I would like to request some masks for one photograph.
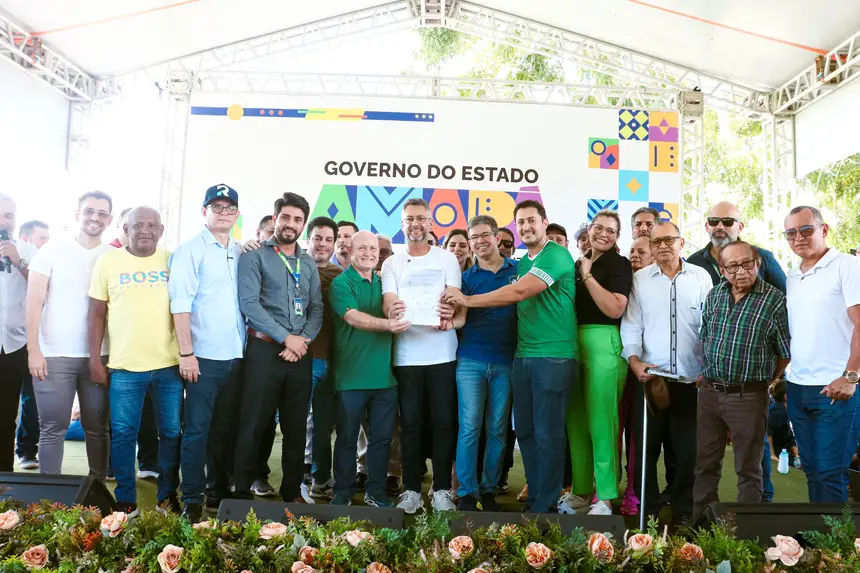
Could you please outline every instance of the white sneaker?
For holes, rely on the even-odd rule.
[[[607,502],[603,501],[599,501],[592,505],[588,515],[607,516],[612,516],[612,510],[611,505]]]
[[[310,490],[310,497],[317,499],[331,499],[333,496],[333,487],[334,483],[333,479],[330,479],[323,483],[319,483],[315,480],[313,480]]]
[[[433,494],[432,507],[438,511],[454,511],[457,509],[450,491],[446,490],[441,490]]]
[[[310,493],[310,489],[309,489],[307,484],[303,483],[301,485],[301,496],[307,504],[315,504],[315,500],[311,497]]]
[[[424,508],[424,502],[419,492],[408,490],[402,493],[399,498],[399,502],[396,507],[403,510],[406,514],[415,514],[420,509]]]
[[[156,479],[159,477],[159,473],[154,471],[146,470],[139,470],[137,473],[137,479],[143,480],[146,479]]]
[[[558,501],[557,506],[558,511],[562,514],[573,515],[591,506],[590,500],[585,497],[573,494],[568,492],[562,495]]]
[[[39,469],[39,461],[35,458],[30,458],[20,457],[19,461],[21,469],[26,470],[32,470]]]

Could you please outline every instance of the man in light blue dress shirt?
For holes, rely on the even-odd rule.
[[[185,400],[181,454],[183,516],[193,523],[201,520],[205,490],[212,506],[228,495],[228,473],[232,474],[233,457],[235,446],[235,405],[239,397],[239,369],[246,337],[245,320],[239,308],[237,278],[240,243],[231,238],[230,233],[239,215],[237,191],[222,183],[209,188],[206,192],[202,211],[207,223],[201,233],[179,246],[170,259],[169,295],[180,351],[180,373],[185,382]]]

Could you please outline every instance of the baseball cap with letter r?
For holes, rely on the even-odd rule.
[[[217,199],[225,199],[231,202],[238,207],[239,200],[237,191],[225,184],[218,184],[207,189],[202,207],[207,207],[212,202]]]

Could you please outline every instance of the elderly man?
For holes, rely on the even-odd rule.
[[[806,205],[793,208],[786,218],[784,235],[794,253],[801,258],[800,266],[790,272],[787,292],[792,364],[788,377],[788,412],[803,459],[803,467],[808,483],[810,503],[844,503],[848,497],[848,467],[858,442],[857,414],[860,397],[856,391],[860,368],[860,260],[827,247],[826,240],[830,230],[818,209]]]
[[[382,265],[393,253],[391,238],[382,234],[375,234],[379,242],[379,260],[377,264],[376,271],[381,273]]]
[[[629,255],[631,266],[634,273],[652,264],[653,258],[650,248],[650,236],[642,236],[637,238],[632,242]]]
[[[705,303],[700,334],[704,350],[704,369],[699,394],[697,414],[697,451],[694,492],[694,517],[701,515],[709,503],[718,500],[718,488],[727,437],[731,432],[738,486],[737,503],[758,503],[762,497],[762,473],[761,462],[767,425],[768,389],[771,382],[779,379],[789,362],[789,343],[788,320],[784,294],[758,277],[761,260],[755,247],[743,241],[735,241],[720,250],[720,268],[726,280],[713,288]]]

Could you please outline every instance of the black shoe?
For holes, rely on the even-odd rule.
[[[386,480],[386,493],[391,496],[396,496],[400,494],[402,489],[400,479],[396,476],[388,476]]]
[[[497,503],[494,495],[490,493],[485,493],[481,495],[481,501],[482,511],[497,512],[502,511]]]
[[[478,506],[478,498],[472,495],[466,495],[460,497],[458,507],[459,511],[479,511]]]
[[[201,521],[203,512],[203,506],[199,503],[186,503],[181,513],[181,517],[187,519],[192,525]]]
[[[356,476],[356,491],[365,491],[366,487],[366,483],[368,478],[367,474],[360,472],[358,472]]]
[[[166,516],[171,513],[177,515],[181,513],[182,511],[177,494],[171,494],[169,497],[158,502],[156,510],[163,515]]]
[[[660,501],[661,505],[666,506],[671,506],[671,491],[668,485],[660,494]]]
[[[304,464],[304,471],[303,482],[309,487],[311,487],[313,479],[312,474],[312,464]]]
[[[136,503],[120,502],[115,502],[114,506],[113,511],[125,513],[127,515],[127,519],[133,519],[139,515],[138,509]]]
[[[500,492],[507,492],[509,489],[508,479],[509,477],[509,473],[506,469],[501,476],[498,485]]]
[[[213,511],[217,512],[219,509],[221,501],[229,497],[211,497],[207,496],[205,503],[205,509],[209,511]]]

